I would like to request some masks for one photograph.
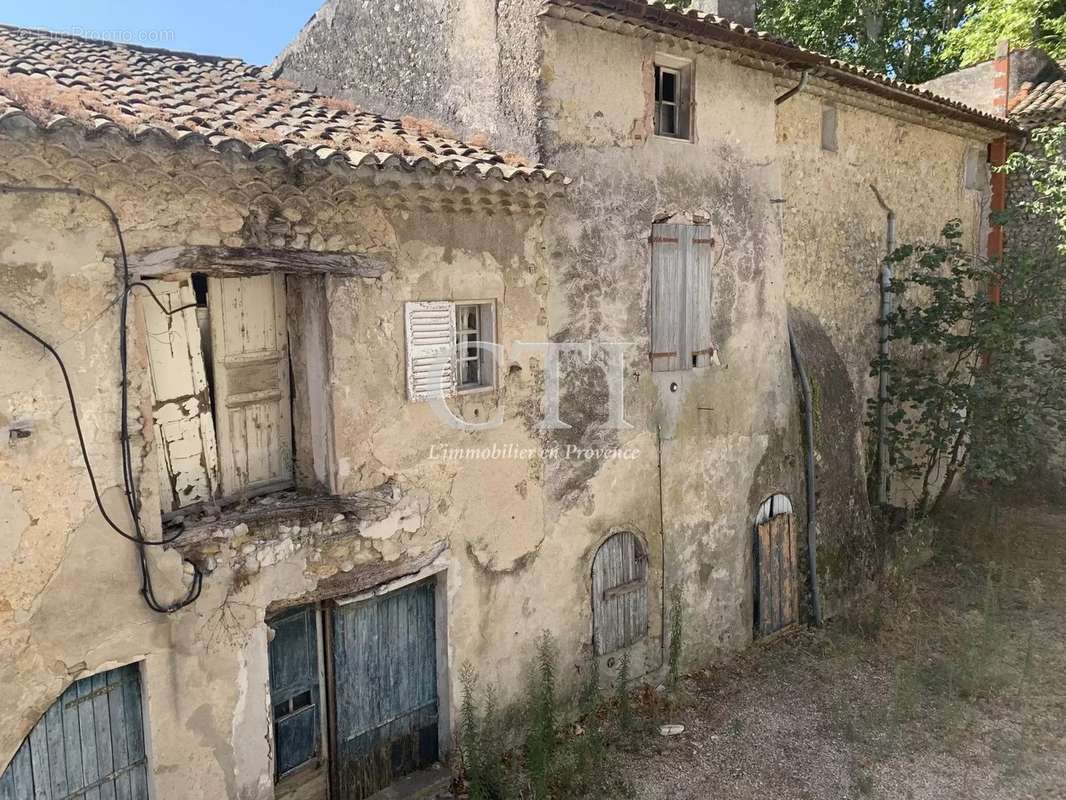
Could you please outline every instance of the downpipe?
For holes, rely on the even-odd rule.
[[[889,353],[889,319],[893,311],[892,292],[893,273],[890,258],[896,249],[896,213],[885,202],[875,185],[869,185],[879,204],[886,214],[886,256],[882,263],[880,282],[881,304],[880,312],[878,413],[877,466],[878,475],[877,498],[878,505],[883,506],[888,505],[888,457],[886,444],[888,425],[888,396],[889,382],[888,373],[884,365]]]
[[[800,380],[804,411],[805,462],[807,524],[807,550],[811,583],[812,613],[816,627],[824,624],[817,568],[817,517],[816,480],[814,456],[814,412],[811,385],[790,323],[788,327],[790,354]]]

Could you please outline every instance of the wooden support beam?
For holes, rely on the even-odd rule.
[[[129,266],[132,274],[141,278],[155,278],[166,279],[168,275],[195,272],[200,272],[216,277],[242,277],[278,272],[297,274],[324,274],[345,277],[378,278],[395,265],[389,255],[331,251],[333,252],[246,247],[202,246],[175,246],[156,250],[129,254]]]

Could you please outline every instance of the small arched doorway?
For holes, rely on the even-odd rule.
[[[638,536],[630,531],[622,531],[612,535],[599,547],[593,561],[592,575],[593,640],[596,655],[601,656],[627,647],[646,637],[648,626],[648,559],[646,549]]]
[[[766,499],[760,506],[755,516],[753,549],[754,555],[753,573],[754,583],[754,627],[757,635],[769,635],[799,622],[798,582],[797,526],[792,504],[787,495],[775,494]]]

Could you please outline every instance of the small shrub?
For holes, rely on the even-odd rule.
[[[631,732],[635,726],[635,716],[629,690],[631,661],[628,649],[622,655],[615,683],[616,709],[619,728],[624,733]]]
[[[545,629],[536,641],[534,662],[532,666],[529,693],[529,722],[525,749],[526,765],[529,773],[531,789],[535,798],[549,798],[548,791],[558,744],[556,698],[557,662],[558,654],[555,638]]]

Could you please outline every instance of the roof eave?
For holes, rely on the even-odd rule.
[[[844,85],[929,112],[1007,134],[1019,135],[1023,132],[1009,120],[992,116],[923,90],[907,89],[853,72],[861,67],[844,68],[834,59],[772,38],[767,35],[724,20],[718,21],[708,20],[694,11],[684,13],[638,0],[546,0],[549,15],[566,18],[565,14],[552,13],[552,9],[575,9],[600,16],[625,19],[634,25],[662,33],[713,43],[761,57],[787,67],[800,70],[816,70],[818,76]]]

